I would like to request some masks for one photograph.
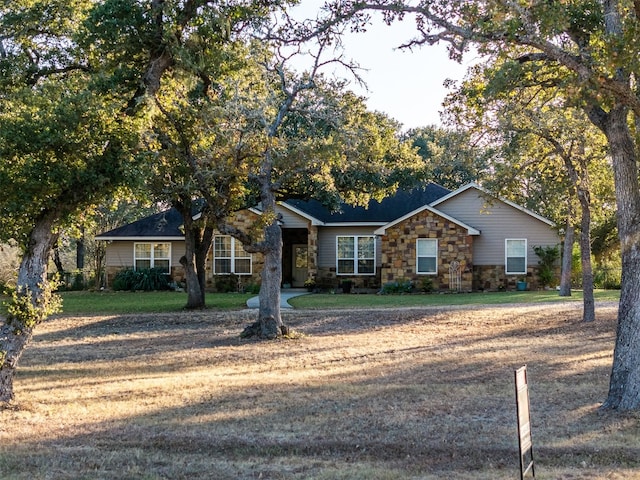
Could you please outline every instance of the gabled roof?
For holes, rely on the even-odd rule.
[[[149,240],[184,240],[184,233],[180,228],[183,224],[183,219],[181,214],[174,207],[167,210],[144,218],[134,222],[101,234],[96,236],[96,240],[136,240],[140,239]]]
[[[498,200],[550,226],[555,227],[555,223],[552,221],[524,207],[504,198],[496,196],[473,181],[472,183],[467,184],[448,194],[441,197],[430,203],[431,206],[434,207],[472,188],[473,188],[488,196]]]
[[[354,207],[343,203],[338,212],[332,212],[318,201],[314,200],[305,201],[297,200],[291,200],[281,203],[282,206],[309,220],[313,225],[356,225],[383,226],[440,198],[448,195],[452,191],[436,184],[431,183],[408,191],[401,190],[379,202],[371,199],[367,207]],[[167,210],[101,234],[95,238],[99,240],[184,240],[184,233],[181,228],[183,224],[182,215],[174,208]],[[249,209],[259,214],[259,210]],[[194,210],[195,218],[199,215]]]
[[[433,183],[427,185],[410,190],[400,190],[394,195],[387,197],[381,201],[371,200],[366,207],[354,207],[343,203],[338,212],[332,212],[318,201],[314,200],[305,201],[299,200],[289,200],[283,203],[283,206],[288,207],[293,211],[315,221],[319,225],[351,224],[384,225],[416,209],[433,202],[452,192],[444,187]]]
[[[378,229],[374,233],[377,235],[383,235],[386,233],[386,229],[390,228],[397,224],[402,222],[407,219],[426,210],[447,220],[467,230],[467,235],[480,235],[480,231],[428,205],[425,205],[400,217]]]

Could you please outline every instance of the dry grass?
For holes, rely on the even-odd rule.
[[[252,319],[252,313],[181,313],[107,317],[61,317],[42,325],[23,359],[16,383],[17,404],[0,413],[0,478],[7,479],[380,479],[515,479],[518,475],[513,369],[528,364],[537,479],[640,479],[640,415],[598,412],[598,407],[606,395],[615,328],[616,307],[601,304],[595,324],[580,324],[580,304],[355,311],[286,311],[286,321],[301,334],[294,339],[265,342],[240,340],[237,333]]]

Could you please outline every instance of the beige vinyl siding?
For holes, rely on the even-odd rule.
[[[305,218],[288,209],[278,205],[276,208],[276,212],[281,215],[282,228],[308,228],[310,222]]]
[[[437,209],[481,231],[479,236],[474,237],[473,248],[473,265],[505,265],[505,239],[527,239],[527,265],[537,265],[539,259],[535,254],[533,248],[537,246],[557,245],[561,242],[554,229],[546,223],[534,217],[495,198],[489,197],[473,187],[435,206]]]
[[[179,261],[181,257],[185,254],[185,241],[171,241],[171,266],[174,267],[181,266]]]
[[[168,243],[161,241],[142,241],[114,241],[108,244],[106,251],[106,266],[111,267],[132,267],[134,262],[134,243]],[[179,260],[184,254],[185,250],[185,245],[184,241],[172,241],[171,244],[171,266],[175,267],[180,265]]]
[[[319,227],[318,236],[318,268],[331,268],[335,269],[337,260],[336,258],[337,236],[373,236],[373,233],[377,227]],[[381,257],[381,241],[380,237],[376,237],[376,252],[375,263],[376,269],[380,267]]]
[[[106,250],[106,255],[105,260],[106,266],[123,267],[133,267],[134,245],[134,241],[113,241],[108,244]]]

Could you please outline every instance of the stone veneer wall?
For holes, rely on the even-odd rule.
[[[526,275],[505,275],[505,265],[496,265],[486,266],[473,266],[473,290],[491,291],[516,290],[516,283],[521,280],[526,281],[528,290],[537,290],[542,288],[539,281],[539,267],[536,265],[528,265]],[[560,278],[560,267],[556,267],[554,278],[557,286]]]
[[[431,278],[434,290],[449,291],[450,287],[449,267],[453,261],[459,261],[461,266],[460,291],[472,291],[472,279],[473,239],[464,228],[427,210],[425,210],[388,229],[382,239],[382,249],[381,280],[382,284],[403,279],[413,280],[419,288],[421,279]],[[417,274],[416,242],[417,238],[430,238],[438,240],[438,266],[436,275]]]
[[[353,288],[357,289],[376,290],[380,288],[380,269],[378,265],[375,275],[345,275],[337,276],[335,267],[328,268],[326,267],[319,267],[316,278],[316,283],[321,289],[332,288],[341,288],[342,281],[352,281]]]
[[[308,273],[307,274],[309,279],[317,279],[318,275],[317,257],[318,255],[318,230],[317,226],[309,225],[308,230],[307,244],[308,246],[308,266],[307,264]]]
[[[235,213],[232,217],[227,220],[229,224],[245,232],[249,232],[255,229],[254,227],[255,223],[258,218],[257,214],[249,210],[243,210]],[[261,282],[261,273],[264,263],[264,258],[262,254],[252,253],[252,275],[239,275],[239,282],[242,287]],[[213,252],[210,248],[207,258],[206,265],[206,278],[208,287],[215,287],[215,276],[213,273]]]

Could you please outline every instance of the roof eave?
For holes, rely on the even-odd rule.
[[[96,236],[94,240],[105,241],[184,241],[186,237],[182,236],[143,236]]]
[[[280,206],[284,207],[302,217],[310,221],[312,226],[324,226],[325,222],[322,221],[305,212],[304,211],[284,202],[278,202]]]

